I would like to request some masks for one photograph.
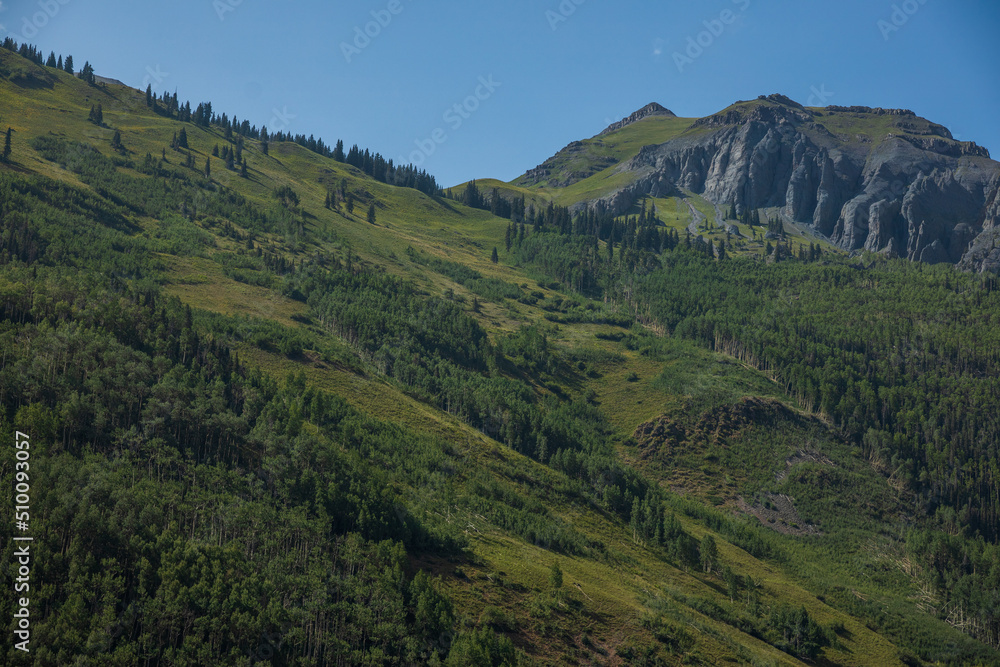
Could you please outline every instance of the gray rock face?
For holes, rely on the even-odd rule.
[[[651,103],[622,120],[612,124],[597,136],[602,136],[621,129],[631,124],[648,117],[653,116],[662,116],[675,117],[675,114],[658,103]]]
[[[621,213],[642,195],[662,196],[678,188],[690,190],[721,206],[735,205],[738,211],[778,206],[788,218],[815,228],[845,250],[865,249],[924,262],[959,262],[976,236],[1000,223],[1000,164],[990,159],[987,150],[972,143],[955,141],[947,129],[919,117],[909,110],[831,107],[821,110],[806,109],[782,96],[772,96],[749,103],[740,103],[716,115],[696,121],[689,132],[663,144],[646,147],[617,169],[634,173],[632,184],[594,203]]]

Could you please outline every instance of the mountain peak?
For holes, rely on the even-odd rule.
[[[643,107],[624,119],[612,124],[597,136],[602,136],[618,130],[638,121],[651,116],[660,116],[677,117],[674,113],[668,109],[657,103],[653,102]]]

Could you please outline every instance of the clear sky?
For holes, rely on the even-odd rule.
[[[959,139],[977,141],[1000,159],[1000,3],[995,0],[707,0],[522,0],[451,2],[440,0],[367,0],[352,2],[309,0],[0,0],[0,21],[6,34],[73,57],[79,67],[88,59],[99,73],[139,88],[177,91],[182,101],[213,101],[214,109],[267,127],[362,145],[395,160],[417,161],[447,186],[480,176],[510,180],[574,140],[589,137],[649,102],[657,101],[682,116],[704,116],[739,100],[779,92],[805,104],[904,107],[950,128]]]

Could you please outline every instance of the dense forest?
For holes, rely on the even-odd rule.
[[[1000,390],[1000,342],[997,338],[1000,284],[996,276],[961,274],[949,266],[931,266],[873,256],[852,259],[808,253],[799,257],[773,249],[768,262],[757,256],[725,258],[699,237],[659,248],[643,243],[642,220],[622,218],[623,236],[615,254],[614,234],[605,243],[606,253],[598,252],[599,233],[586,233],[592,213],[578,216],[571,228],[542,227],[537,234],[514,234],[514,258],[578,291],[601,296],[628,309],[637,319],[669,335],[690,340],[743,361],[775,378],[802,409],[828,417],[866,460],[892,481],[916,493],[919,522],[907,544],[913,557],[925,566],[928,579],[974,635],[996,645],[1000,638],[1000,478],[1000,424],[992,407]]]

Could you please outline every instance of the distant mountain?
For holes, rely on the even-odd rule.
[[[808,226],[847,251],[864,249],[918,261],[959,263],[979,235],[992,229],[1000,219],[1000,166],[981,145],[956,140],[946,128],[920,117],[910,110],[857,107],[806,108],[784,96],[773,95],[735,104],[714,115],[678,126],[679,119],[660,105],[649,105],[590,140],[573,143],[514,183],[534,188],[562,188],[577,184],[573,209],[599,207],[617,214],[628,210],[643,196],[665,197],[682,189],[698,194],[718,206],[734,206],[738,213],[748,209],[773,209],[785,222]],[[971,256],[962,263],[965,268],[979,270],[984,265]],[[607,150],[631,143],[632,152]],[[636,147],[634,137],[642,134],[646,143]],[[668,113],[673,124],[663,124]],[[579,183],[591,179],[593,187]]]
[[[601,133],[601,136],[612,133],[640,120],[653,116],[660,116],[677,117],[674,113],[657,103],[651,103],[620,121],[612,124]]]

